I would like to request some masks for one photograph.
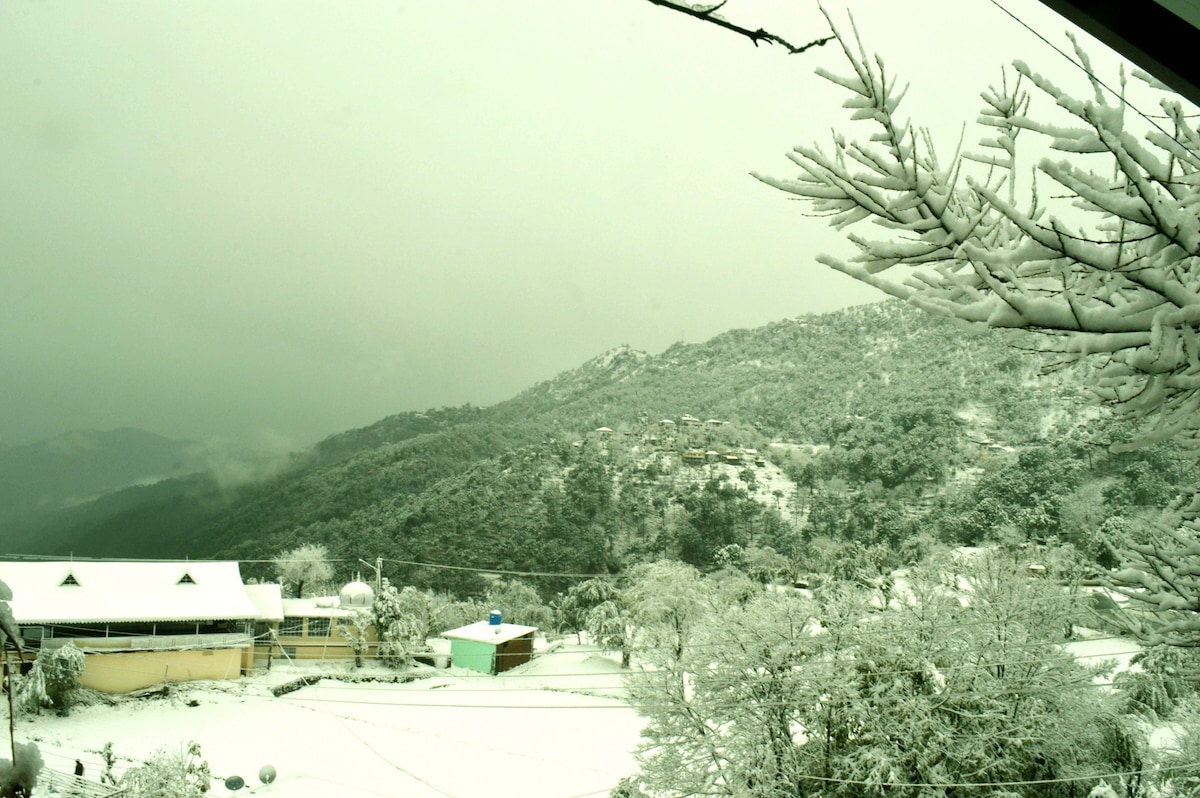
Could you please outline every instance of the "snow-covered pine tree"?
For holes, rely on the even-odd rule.
[[[788,156],[801,170],[794,179],[754,175],[769,185],[802,198],[840,230],[871,222],[883,235],[847,234],[858,253],[847,260],[824,255],[818,261],[933,313],[999,328],[1042,332],[1049,368],[1084,363],[1096,398],[1133,423],[1124,449],[1177,438],[1200,452],[1200,133],[1190,122],[1177,95],[1140,72],[1139,90],[1157,95],[1161,118],[1135,110],[1123,71],[1114,93],[1096,76],[1087,55],[1075,44],[1077,64],[1089,82],[1090,97],[1077,98],[1022,62],[982,94],[985,104],[978,121],[988,129],[978,151],[960,151],[947,161],[938,159],[931,134],[899,115],[905,90],[880,59],[868,57],[857,35],[844,33],[829,19],[851,71],[845,76],[818,69],[819,74],[848,90],[852,121],[866,121],[873,129],[864,141],[835,133],[830,147],[798,145]],[[1200,646],[1200,577],[1200,500],[1200,493],[1183,499],[1183,528],[1128,551],[1119,578],[1134,585],[1128,595],[1175,614],[1166,626],[1141,629],[1152,641]],[[1065,154],[1038,158],[1031,180],[1023,181],[1016,143],[1023,132],[1035,138],[1033,149]],[[1053,104],[1034,111],[1034,97]]]
[[[409,586],[399,591],[385,577],[381,582],[381,590],[374,600],[372,611],[378,641],[378,652],[381,661],[388,667],[399,668],[410,664],[414,653],[424,647],[431,617],[430,599]]]

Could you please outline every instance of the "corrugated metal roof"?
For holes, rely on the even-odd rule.
[[[247,593],[237,562],[131,562],[57,561],[53,562],[0,562],[0,579],[12,589],[11,608],[18,625],[45,624],[235,620],[259,620],[263,613]]]

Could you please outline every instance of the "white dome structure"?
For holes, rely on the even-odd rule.
[[[373,604],[375,595],[372,587],[361,581],[353,581],[344,586],[339,593],[339,606],[345,609],[370,608]]]

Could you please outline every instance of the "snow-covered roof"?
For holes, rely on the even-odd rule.
[[[285,617],[331,618],[348,618],[354,614],[354,608],[343,608],[339,606],[337,597],[321,597],[315,598],[282,599],[282,612]]]
[[[506,623],[495,625],[491,624],[487,621],[480,621],[463,627],[443,632],[442,637],[488,643],[502,643],[537,631],[537,627],[525,626]]]
[[[259,611],[261,620],[281,622],[284,616],[280,585],[271,583],[245,585],[245,589],[247,594]]]
[[[61,623],[148,622],[260,619],[262,613],[245,589],[237,562],[134,562],[52,561],[48,562],[0,562],[0,577],[12,590],[11,610],[18,624]]]

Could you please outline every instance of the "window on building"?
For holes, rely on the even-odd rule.
[[[63,580],[60,584],[60,586],[78,586],[80,584],[76,578],[72,573],[68,573],[68,574]]]
[[[188,572],[185,572],[180,578],[177,582],[178,585],[191,584],[196,584],[195,581]]]
[[[310,618],[308,621],[308,637],[330,637],[331,621],[327,618]]]
[[[40,642],[43,638],[48,636],[44,627],[38,626],[22,626],[19,630],[22,637],[26,643],[35,644]]]
[[[300,637],[303,633],[304,619],[301,617],[285,617],[279,627],[279,636]]]

